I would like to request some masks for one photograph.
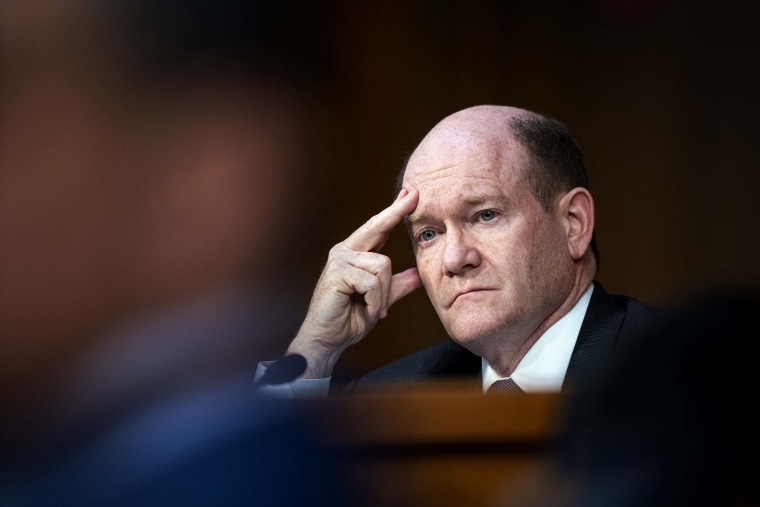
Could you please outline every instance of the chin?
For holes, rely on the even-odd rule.
[[[478,343],[489,340],[500,333],[501,328],[496,322],[484,320],[482,314],[478,318],[470,319],[459,317],[456,325],[450,326],[446,326],[450,336],[458,343],[474,352],[478,347]]]

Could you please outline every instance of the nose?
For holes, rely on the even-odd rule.
[[[444,244],[442,263],[442,268],[445,275],[450,277],[458,275],[469,269],[478,267],[481,261],[481,256],[473,241],[463,232],[449,229],[446,233]]]

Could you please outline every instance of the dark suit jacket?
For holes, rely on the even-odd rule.
[[[626,341],[649,322],[663,314],[664,310],[653,307],[628,296],[609,294],[599,282],[594,281],[595,287],[570,360],[563,389],[593,377],[595,367],[609,357],[618,344]],[[368,387],[390,383],[411,385],[417,382],[426,382],[434,380],[454,379],[472,383],[474,388],[481,386],[481,358],[452,340],[448,340],[411,354],[373,371],[346,385],[342,392],[347,393],[356,392]]]

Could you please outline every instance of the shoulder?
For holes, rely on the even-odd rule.
[[[666,309],[649,304],[631,296],[620,294],[608,293],[599,281],[594,281],[594,289],[587,312],[586,321],[590,324],[602,325],[605,321],[618,328],[619,332],[635,331],[642,326],[646,326],[663,318],[670,312]]]
[[[593,281],[594,289],[591,300],[590,307],[598,307],[611,309],[616,308],[623,311],[637,315],[662,314],[666,310],[641,301],[634,297],[626,295],[609,293],[599,281]]]
[[[155,400],[123,404],[94,424],[65,434],[50,443],[31,442],[11,456],[3,456],[0,478],[0,503],[31,506],[57,505],[63,507],[129,506],[204,505],[211,499],[226,506],[277,505],[347,506],[343,490],[335,487],[342,482],[340,458],[324,447],[322,430],[308,406],[253,396],[248,382],[231,385],[204,386]],[[6,473],[5,462],[25,465],[11,469],[12,475]],[[293,488],[291,482],[293,476],[301,477],[298,488]]]
[[[479,373],[481,365],[481,358],[474,354],[452,340],[446,340],[410,354],[368,373],[347,385],[344,391],[353,392],[370,385],[394,383],[409,384],[416,382],[447,378],[470,377]]]
[[[594,280],[594,289],[575,344],[566,375],[567,383],[594,382],[596,369],[599,365],[607,362],[613,353],[624,343],[635,340],[642,329],[663,318],[666,311],[629,296],[607,292],[600,282]]]

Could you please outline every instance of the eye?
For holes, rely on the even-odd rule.
[[[429,241],[435,238],[437,234],[434,230],[427,229],[422,231],[417,235],[417,238],[419,242],[424,242]]]
[[[486,222],[495,219],[497,216],[497,212],[494,210],[489,210],[484,210],[480,212],[479,213],[479,217],[481,220]]]

